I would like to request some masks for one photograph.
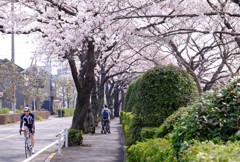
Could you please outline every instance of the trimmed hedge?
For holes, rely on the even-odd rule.
[[[132,106],[128,106],[128,104],[129,98],[130,98],[136,82],[136,80],[135,80],[131,82],[129,86],[125,96],[124,97],[124,104],[123,111],[127,112],[131,112],[131,110]]]
[[[141,94],[139,94],[140,90],[138,89],[141,87],[139,87],[141,83],[141,77],[139,78],[138,79],[133,81],[130,85],[127,91],[127,94],[125,95],[129,95],[129,97],[127,96],[129,98],[125,98],[127,99],[124,104],[125,104],[125,108],[124,111],[131,112],[132,112],[132,110],[136,107],[138,103],[138,99],[139,99]]]
[[[150,139],[154,137],[156,133],[156,131],[160,128],[156,127],[143,127],[141,130],[141,137],[142,141],[147,141],[145,140]]]
[[[131,112],[125,112],[121,111],[120,114],[120,121],[122,125],[124,134],[125,136],[126,145],[129,146],[133,144],[134,143],[133,138],[133,126],[132,122],[133,120],[133,116]]]
[[[239,140],[238,142],[231,143],[229,142],[224,145],[220,144],[215,144],[211,141],[207,141],[203,142],[198,142],[191,146],[181,154],[182,160],[182,161],[187,162],[239,162],[240,160],[240,144]]]
[[[167,66],[163,66],[154,68],[148,71],[136,82],[137,86],[136,92],[132,92],[130,96],[135,96],[138,98],[134,98],[135,105],[132,108],[132,113],[139,117],[141,121],[139,121],[142,127],[158,127],[163,123],[165,119],[180,107],[185,106],[191,103],[196,99],[199,94],[198,93],[196,84],[191,76],[185,71],[179,68],[174,66],[169,65]],[[128,104],[131,100],[131,97],[128,102]]]
[[[156,138],[162,138],[167,135],[167,134],[172,132],[174,129],[174,124],[180,119],[181,119],[185,118],[188,114],[188,112],[189,108],[187,107],[184,107],[180,108],[167,118],[156,131],[156,134],[153,136]]]
[[[174,151],[172,147],[170,142],[168,140],[161,138],[157,138],[159,139],[151,139],[146,142],[139,142],[136,144],[131,146],[128,150],[128,162],[175,162],[177,161],[175,157],[174,156]]]

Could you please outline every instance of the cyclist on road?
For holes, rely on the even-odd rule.
[[[34,136],[35,131],[34,118],[34,114],[30,112],[30,108],[28,106],[23,109],[24,113],[22,115],[21,113],[20,120],[20,130],[18,131],[22,131],[23,121],[24,123],[24,136],[26,137],[27,132],[26,132],[28,128],[30,131],[30,135],[32,146],[32,153],[35,153],[34,146],[35,141]]]

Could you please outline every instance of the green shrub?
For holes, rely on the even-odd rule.
[[[44,119],[40,116],[37,116],[37,120],[42,121]]]
[[[23,113],[23,111],[18,109],[15,110],[16,113],[21,113],[19,114]]]
[[[123,129],[124,135],[125,135],[126,145],[129,146],[132,144],[133,144],[133,131],[132,126],[133,116],[131,112],[121,112],[121,121]]]
[[[83,132],[80,130],[78,130],[71,128],[68,133],[68,142],[69,146],[80,146],[82,144],[83,138],[83,136],[82,138]]]
[[[140,96],[139,91],[140,93],[139,89],[139,85],[141,81],[141,78],[138,78],[138,79],[132,82],[128,89],[127,94],[128,96],[129,94],[129,99],[128,97],[127,101],[124,101],[125,107],[124,111],[128,112],[132,112],[132,111],[137,104],[138,104],[138,100]]]
[[[0,114],[9,114],[10,110],[9,108],[0,108]]]
[[[153,136],[156,138],[162,138],[169,133],[171,133],[172,132],[174,128],[174,124],[180,119],[185,118],[188,114],[188,112],[189,108],[187,107],[183,107],[181,108],[180,108],[167,118],[156,131],[156,134]]]
[[[163,66],[154,68],[145,73],[145,74],[132,83],[131,95],[129,97],[127,103],[127,109],[131,109],[131,110],[134,115],[132,126],[132,138],[133,142],[142,141],[141,131],[142,127],[159,127],[163,123],[165,119],[180,107],[185,106],[193,102],[197,98],[198,94],[197,88],[196,84],[191,76],[185,71],[177,67],[169,65],[170,66]]]
[[[131,110],[131,107],[128,107],[128,102],[134,88],[136,81],[132,81],[134,82],[131,82],[127,90],[126,94],[124,98],[124,104],[123,111],[128,112],[132,111]]]
[[[159,138],[157,139],[151,139],[145,142],[139,142],[136,144],[131,146],[128,150],[128,161],[131,162],[176,162],[176,158],[174,156],[174,152],[172,148],[171,144],[168,140]]]
[[[182,161],[187,162],[239,162],[240,160],[240,146],[239,148],[240,143],[239,141],[237,142],[231,143],[229,142],[225,144],[227,145],[218,144],[214,144],[214,143],[210,141],[207,141],[203,142],[198,142],[191,146],[181,154],[182,160]]]
[[[193,139],[200,141],[210,140],[216,143],[220,143],[225,142],[231,140],[233,141],[239,139],[239,137],[235,135],[239,129],[240,117],[240,79],[236,79],[228,84],[222,89],[216,89],[214,92],[206,94],[197,102],[189,109],[189,113],[187,117],[178,121],[176,125],[176,128],[173,132],[173,144],[176,151],[178,153],[187,148],[193,141]]]
[[[156,133],[156,131],[160,128],[156,127],[143,127],[141,130],[141,136],[143,141],[147,140],[145,139],[149,139],[153,138]]]
[[[194,101],[198,95],[197,87],[192,77],[185,71],[177,67],[169,65],[169,66],[156,67],[148,71],[141,77],[137,83],[137,90],[133,95],[133,91],[130,96],[136,96],[135,101],[132,112],[141,119],[142,127],[159,127],[163,123],[165,119],[180,107],[186,106]]]

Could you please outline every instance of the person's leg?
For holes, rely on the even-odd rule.
[[[110,128],[110,121],[109,119],[107,123],[108,129],[108,133],[111,133]]]
[[[27,130],[28,128],[25,124],[24,127],[24,136],[25,138],[27,134]]]
[[[35,144],[35,140],[34,133],[31,133],[31,142],[33,148]]]
[[[102,118],[102,124],[101,122],[102,126],[102,132],[104,129],[104,122]]]
[[[35,153],[34,147],[35,143],[35,139],[34,135],[35,131],[34,133],[35,129],[33,132],[32,127],[30,127],[30,131],[31,129],[30,134],[30,135],[32,147],[32,153]]]

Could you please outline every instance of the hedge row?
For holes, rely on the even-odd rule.
[[[16,114],[0,114],[0,124],[4,124],[13,123],[20,121],[20,115],[22,114],[18,113],[14,113]],[[35,120],[42,119],[48,119],[49,117],[49,111],[37,111],[33,112],[35,116]]]
[[[162,138],[157,138],[159,139],[151,139],[146,142],[140,142],[136,144],[131,146],[128,150],[128,162],[175,162],[177,161],[175,157],[174,156],[174,151],[170,141]]]
[[[196,84],[191,76],[184,70],[178,67],[170,65],[166,66],[162,66],[153,68],[149,70],[144,74],[136,80],[131,83],[125,97],[124,106],[124,112],[131,112],[133,115],[131,133],[132,131],[132,142],[141,141],[148,138],[155,134],[150,130],[142,130],[142,128],[147,127],[159,127],[165,120],[170,115],[181,107],[186,106],[192,103],[199,95]]]
[[[133,119],[133,117],[132,113],[128,112],[125,112],[121,111],[120,114],[120,121],[122,125],[125,137],[126,145],[129,146],[133,144],[134,143],[133,138],[133,130],[132,132],[133,127],[132,123]]]
[[[9,114],[10,111],[9,108],[0,108],[0,114]]]
[[[221,89],[217,89],[213,92],[205,94],[201,99],[197,101],[192,105],[185,108],[181,108],[168,117],[158,129],[152,128],[142,128],[141,134],[147,138],[151,138],[155,132],[154,139],[147,140],[144,142],[140,142],[128,148],[128,157],[131,162],[141,162],[163,161],[168,162],[176,160],[180,162],[206,162],[210,161],[217,162],[236,162],[240,161],[239,153],[240,155],[240,129],[240,116],[240,79],[236,79],[231,82]]]

